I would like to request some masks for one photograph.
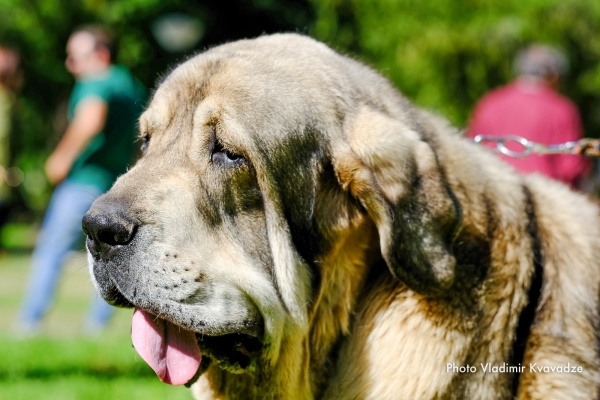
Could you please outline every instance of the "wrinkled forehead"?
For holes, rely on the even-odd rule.
[[[231,141],[240,140],[239,135],[244,135],[242,140],[266,143],[284,140],[285,136],[299,134],[310,121],[308,96],[302,96],[303,88],[297,86],[297,80],[290,72],[269,67],[267,62],[234,58],[224,59],[205,59],[200,56],[183,64],[171,73],[157,89],[147,110],[140,119],[140,133],[148,132],[152,135],[173,134],[175,129],[196,132],[203,126],[210,125],[216,127],[224,135],[231,135]]]
[[[226,111],[230,113],[239,113],[239,108],[243,106],[248,97],[248,93],[252,91],[251,83],[243,77],[248,75],[244,68],[230,66],[231,61],[204,59],[200,57],[192,59],[181,65],[168,75],[160,85],[154,94],[147,111],[143,114],[140,120],[141,127],[164,129],[169,123],[189,121],[202,116],[212,118]]]

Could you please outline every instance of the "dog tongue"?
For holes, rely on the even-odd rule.
[[[194,332],[186,330],[146,312],[136,307],[132,321],[132,341],[136,350],[155,372],[161,381],[173,385],[181,385],[187,383],[196,373],[199,367],[201,359],[201,353]]]

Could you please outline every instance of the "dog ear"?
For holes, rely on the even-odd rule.
[[[461,224],[461,210],[460,205],[446,182],[433,149],[416,131],[400,120],[389,117],[380,112],[364,107],[346,129],[346,139],[332,145],[333,164],[339,181],[363,206],[376,225],[379,233],[382,255],[393,275],[417,292],[426,295],[438,295],[451,287],[454,281],[456,261],[450,248]]]

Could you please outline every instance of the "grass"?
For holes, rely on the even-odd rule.
[[[42,332],[33,338],[21,337],[12,330],[28,272],[30,259],[28,254],[0,254],[0,400],[9,400],[31,399],[49,400],[142,399],[191,399],[189,392],[185,387],[174,387],[161,383],[154,373],[132,348],[130,336],[132,310],[117,310],[105,333],[95,338],[87,337],[80,331],[93,292],[84,257],[80,254],[72,258],[65,266],[58,289],[55,304],[45,320]]]

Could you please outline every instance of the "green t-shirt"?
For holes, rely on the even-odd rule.
[[[77,105],[84,99],[92,97],[100,98],[107,104],[108,110],[104,127],[90,142],[86,148],[75,161],[68,175],[68,180],[84,184],[92,184],[104,191],[108,190],[117,177],[125,172],[133,158],[135,150],[135,131],[137,120],[145,105],[146,99],[146,91],[142,84],[133,77],[127,69],[121,66],[112,66],[101,75],[77,81],[71,93],[68,106],[68,116],[69,122],[73,119]]]

